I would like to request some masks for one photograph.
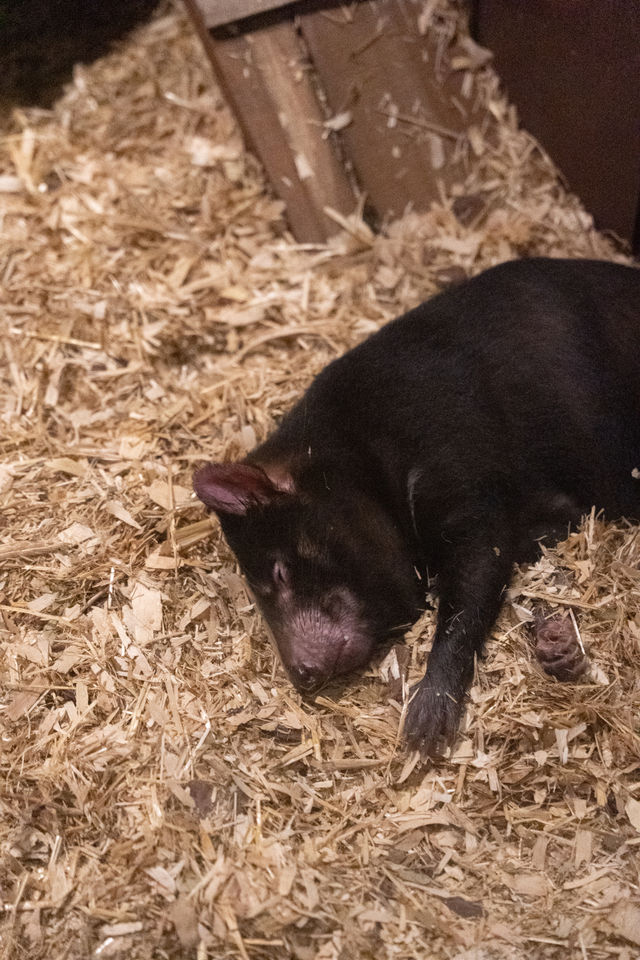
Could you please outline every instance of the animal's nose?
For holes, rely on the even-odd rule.
[[[297,689],[303,692],[309,692],[321,685],[322,679],[315,668],[308,664],[304,663],[297,663],[292,665],[289,670],[292,681]]]

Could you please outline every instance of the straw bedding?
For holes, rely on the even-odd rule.
[[[189,490],[193,466],[204,459],[238,456],[260,439],[325,363],[392,317],[456,278],[512,257],[536,253],[625,259],[620,247],[598,232],[537,145],[518,126],[489,66],[470,73],[470,95],[484,98],[488,123],[470,134],[468,177],[426,215],[408,215],[377,237],[356,219],[326,248],[295,245],[253,159],[246,154],[185,17],[169,9],[102,61],[81,70],[51,111],[18,110],[6,119],[1,147],[0,474],[0,898],[3,904],[0,955],[9,958],[227,958],[325,960],[356,958],[635,958],[640,948],[637,850],[640,843],[640,757],[637,720],[640,629],[640,540],[630,524],[588,516],[581,530],[516,576],[471,696],[465,727],[453,756],[426,766],[406,754],[398,737],[405,672],[411,681],[421,674],[433,626],[430,613],[364,677],[311,703],[300,700],[282,673],[215,521],[206,517]],[[534,655],[531,620],[536,608],[569,614],[586,650],[587,670],[575,683],[561,684],[543,673]],[[446,36],[462,28],[452,7],[427,3],[430,26]]]

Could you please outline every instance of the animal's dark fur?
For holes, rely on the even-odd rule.
[[[505,263],[437,296],[398,319],[330,365],[319,376],[273,434],[240,465],[208,465],[195,476],[195,489],[206,504],[219,513],[225,534],[253,588],[293,681],[303,690],[366,663],[380,637],[415,619],[424,605],[424,577],[436,574],[439,603],[436,633],[425,678],[415,687],[404,730],[410,742],[428,753],[454,737],[475,661],[497,614],[515,560],[522,559],[544,529],[565,527],[595,504],[611,517],[640,515],[640,482],[631,473],[640,463],[640,271],[610,262],[537,259]]]

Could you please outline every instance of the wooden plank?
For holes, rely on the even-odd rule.
[[[205,24],[209,30],[247,17],[262,13],[288,5],[293,0],[197,0]]]
[[[636,0],[573,0],[566,2],[551,0],[476,0],[474,28],[479,42],[493,49],[496,67],[519,111],[521,121],[541,142],[562,171],[574,191],[580,196],[600,227],[612,229],[624,238],[635,238],[634,249],[640,252],[640,3]]]
[[[285,202],[290,226],[297,239],[306,242],[323,242],[340,228],[322,212],[327,205],[346,215],[350,214],[356,206],[356,198],[335,146],[334,135],[324,138],[323,114],[315,93],[294,25],[287,19],[267,18],[250,32],[221,29],[212,34],[208,31],[195,0],[184,0],[197,27],[224,93],[239,123],[248,147],[259,156],[275,191]]]
[[[437,68],[438,52],[435,39],[420,34],[419,17],[425,5],[419,0],[373,0],[367,3],[351,4],[347,10],[298,10],[299,23],[330,106],[334,113],[350,110],[353,121],[341,133],[345,148],[368,200],[382,218],[401,216],[407,207],[425,209],[439,196],[438,179],[449,182],[465,174],[462,166],[451,162],[454,150],[474,117],[468,100],[462,94],[462,74],[449,71],[440,79]]]

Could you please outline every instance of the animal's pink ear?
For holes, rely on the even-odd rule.
[[[193,479],[194,491],[206,506],[220,514],[244,515],[252,507],[269,503],[283,492],[279,489],[261,468],[253,465],[236,462],[234,463],[209,463],[196,472]]]

